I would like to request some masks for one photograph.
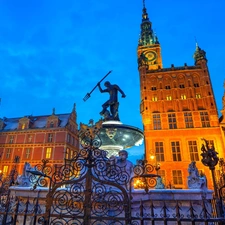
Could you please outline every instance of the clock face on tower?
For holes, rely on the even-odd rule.
[[[148,60],[149,61],[154,61],[156,58],[156,52],[152,51],[147,51],[144,53],[146,57]]]

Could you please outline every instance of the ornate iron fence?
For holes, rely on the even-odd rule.
[[[9,178],[9,186],[12,188],[5,188],[4,182],[0,182],[1,187],[0,200],[0,224],[7,225],[27,224],[32,225],[42,224],[45,225],[146,225],[150,224],[165,225],[171,225],[176,224],[180,225],[221,224],[225,224],[223,209],[223,202],[218,199],[209,200],[203,195],[201,199],[180,201],[176,200],[154,199],[147,196],[151,193],[150,189],[156,185],[156,178],[158,176],[153,174],[154,168],[152,165],[139,164],[135,166],[131,174],[129,162],[116,163],[113,157],[108,160],[106,152],[99,149],[101,145],[101,141],[98,135],[99,130],[95,126],[81,133],[82,141],[82,149],[78,151],[73,152],[73,157],[65,161],[64,165],[52,168],[45,159],[42,163],[29,170],[29,181],[33,187],[21,187],[13,186],[15,183],[15,174]],[[133,183],[136,179],[142,179],[144,191],[140,192],[133,191]],[[222,211],[218,215],[218,207]],[[28,171],[24,171],[26,176]]]

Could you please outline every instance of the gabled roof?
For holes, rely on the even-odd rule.
[[[42,129],[46,127],[48,118],[49,117],[52,115],[45,115],[43,116],[27,116],[28,119],[30,119],[30,124],[29,129]],[[25,117],[11,118],[4,118],[0,120],[4,123],[3,129],[0,130],[0,132],[18,130],[19,120]],[[56,114],[59,120],[59,124],[58,127],[62,127],[61,128],[66,126],[69,120],[71,113],[68,113],[64,114]]]

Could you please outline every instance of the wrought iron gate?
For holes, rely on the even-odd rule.
[[[212,200],[208,200],[203,196],[201,200],[188,201],[162,200],[156,200],[145,197],[149,195],[149,188],[154,187],[156,183],[155,175],[152,175],[154,168],[152,165],[139,164],[134,167],[134,174],[130,174],[127,169],[127,163],[123,166],[116,164],[113,158],[108,159],[106,152],[99,149],[101,145],[101,141],[98,137],[98,129],[93,129],[81,134],[83,148],[79,151],[73,153],[73,157],[65,161],[64,165],[53,168],[47,163],[49,162],[43,159],[43,164],[38,165],[29,171],[30,174],[29,179],[32,184],[33,188],[18,188],[14,185],[12,189],[8,188],[15,182],[16,166],[8,180],[1,181],[0,186],[0,224],[7,225],[15,225],[19,224],[28,225],[35,225],[39,224],[48,225],[146,225],[150,224],[165,225],[171,225],[176,224],[180,225],[221,224],[225,224],[223,203],[220,199]],[[132,190],[132,182],[136,179],[142,179],[144,184],[145,193],[135,196],[136,192]],[[220,215],[217,214],[218,206],[221,211]],[[23,190],[23,194],[17,194]]]

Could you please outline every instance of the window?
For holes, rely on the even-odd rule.
[[[168,117],[169,129],[177,129],[176,117],[175,113],[171,113],[173,114],[168,114]]]
[[[165,170],[158,170],[158,175],[161,176],[163,183],[166,184],[166,175]]]
[[[199,84],[198,83],[194,83],[194,87],[199,87]]]
[[[166,96],[166,100],[170,101],[171,99],[172,101],[172,96]]]
[[[185,94],[182,94],[181,97],[182,100],[185,100],[187,98]]]
[[[182,185],[183,183],[182,177],[182,173],[181,170],[172,170],[173,184],[176,185]]]
[[[8,166],[4,166],[3,169],[3,174],[6,174],[8,171]]]
[[[11,149],[7,149],[6,152],[6,159],[9,159],[11,154]]]
[[[22,130],[25,129],[25,125],[27,124],[23,123],[21,127]]]
[[[9,143],[14,143],[14,136],[10,136]]]
[[[184,119],[186,128],[193,128],[194,127],[193,124],[192,113],[190,112],[185,112],[184,115]]]
[[[72,149],[70,152],[70,159],[73,159],[74,153]]]
[[[157,162],[164,161],[164,153],[163,142],[155,142],[155,150],[156,160]]]
[[[180,87],[181,88],[185,88],[184,84],[179,85]]]
[[[74,145],[75,141],[74,142],[74,137],[72,135],[72,143],[70,144]]]
[[[53,128],[54,126],[54,122],[52,120],[50,123],[50,128]]]
[[[200,94],[196,94],[196,98],[199,99],[201,98],[201,95]]]
[[[68,159],[69,159],[70,151],[69,147],[68,149],[67,147],[66,152],[65,158]]]
[[[152,86],[151,90],[157,90],[155,86]]]
[[[199,157],[198,153],[197,142],[195,141],[188,141],[189,152],[190,156],[190,160],[193,161],[199,161]]]
[[[28,159],[30,158],[31,150],[32,149],[28,148],[25,150],[25,158]]]
[[[173,161],[181,161],[181,156],[180,145],[178,141],[174,142],[171,142],[171,146],[172,152]]]
[[[152,99],[152,101],[157,101],[157,99],[158,101],[157,96],[153,96]]]
[[[54,134],[50,133],[48,135],[48,142],[52,142],[53,140],[53,135]]]
[[[47,148],[46,151],[46,158],[51,158],[51,156],[52,148]]]
[[[70,143],[71,135],[69,134],[67,134],[67,142]]]
[[[160,130],[161,128],[161,121],[160,114],[153,114],[153,122],[154,130]]]
[[[165,86],[165,89],[170,89],[170,85],[166,85],[168,86]]]
[[[210,127],[210,123],[209,119],[208,112],[200,112],[200,116],[202,124],[202,127]]]
[[[32,142],[32,135],[28,135],[28,141],[29,143]]]

